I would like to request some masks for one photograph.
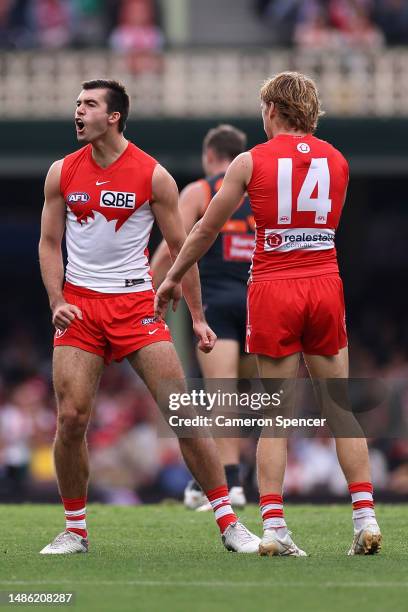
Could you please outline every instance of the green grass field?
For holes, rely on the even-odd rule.
[[[269,558],[229,553],[222,547],[212,514],[189,512],[179,504],[134,507],[88,506],[88,527],[90,531],[90,554],[58,557],[40,556],[37,552],[64,528],[61,507],[32,505],[0,506],[0,591],[76,592],[76,600],[70,610],[100,610],[118,612],[135,610],[148,611],[260,610],[264,607],[287,612],[358,610],[405,612],[408,608],[408,547],[406,538],[408,505],[378,505],[377,512],[384,538],[382,551],[379,555],[367,557],[346,557],[346,552],[351,541],[350,506],[286,506],[286,518],[297,543],[309,553],[308,558]],[[240,516],[247,526],[259,534],[261,525],[257,507],[249,506]],[[30,605],[37,609],[50,609],[58,606]],[[6,605],[0,608],[9,609],[14,606]]]

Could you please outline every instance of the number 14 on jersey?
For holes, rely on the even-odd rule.
[[[328,214],[331,210],[331,199],[329,198],[330,188],[330,175],[327,158],[313,158],[304,181],[299,192],[296,203],[296,211],[301,212],[315,212],[315,218],[314,222],[317,224],[326,224]],[[293,162],[292,158],[278,158],[278,225],[290,224],[292,220],[293,193],[292,192]],[[316,197],[312,197],[315,191],[317,193]]]

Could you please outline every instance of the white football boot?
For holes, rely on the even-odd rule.
[[[286,531],[285,535],[280,536],[275,529],[266,529],[263,534],[263,536],[259,546],[259,554],[262,556],[295,556],[300,557],[307,556],[306,552],[300,549],[292,540],[290,531]]]
[[[187,485],[184,491],[184,506],[189,509],[195,510],[204,505],[208,503],[208,500],[200,488],[200,490],[193,488],[194,482],[192,479]],[[210,509],[212,509],[211,506],[210,504]]]
[[[260,545],[260,538],[251,532],[241,523],[238,521],[229,525],[222,535],[222,541],[226,549],[229,551],[241,553],[257,553]]]
[[[237,509],[243,509],[247,502],[243,487],[241,486],[234,486],[229,490],[230,501],[232,506]]]
[[[230,489],[229,494],[231,505],[236,509],[240,510],[244,508],[247,502],[243,487],[241,486],[235,486]],[[211,511],[212,507],[210,503],[206,501],[203,505],[196,508],[196,511],[200,512]]]
[[[56,537],[52,542],[43,548],[40,552],[40,554],[61,554],[84,553],[88,553],[88,540],[73,532],[65,531],[56,536]]]
[[[348,552],[348,556],[357,555],[370,555],[378,553],[381,548],[382,536],[379,527],[377,523],[372,523],[367,525],[359,531],[355,531],[353,541],[350,549]]]

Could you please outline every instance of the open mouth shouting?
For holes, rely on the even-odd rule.
[[[76,130],[78,135],[82,135],[84,133],[85,129],[85,125],[82,119],[81,119],[77,117],[75,120]]]

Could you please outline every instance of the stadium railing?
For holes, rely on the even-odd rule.
[[[164,54],[159,63],[152,64],[153,70],[148,70],[149,63],[139,72],[132,71],[134,64],[128,56],[105,51],[3,52],[0,56],[0,104],[3,118],[63,118],[72,116],[73,103],[82,80],[103,76],[120,79],[125,83],[132,98],[132,117],[166,117],[233,116],[252,117],[259,114],[258,90],[263,80],[268,76],[283,70],[299,70],[317,79],[325,108],[331,115],[360,117],[371,116],[408,116],[408,49],[400,48],[375,53],[351,52],[312,52],[269,49],[248,50],[213,50],[171,51]]]

